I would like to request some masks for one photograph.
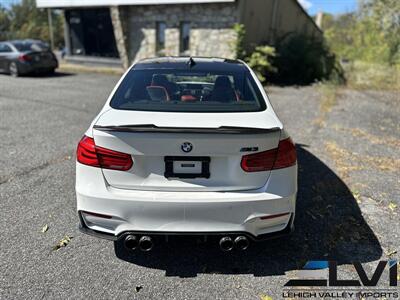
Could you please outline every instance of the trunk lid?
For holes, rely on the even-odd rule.
[[[247,173],[240,166],[242,155],[269,150],[278,147],[282,125],[275,116],[266,111],[262,112],[240,113],[178,113],[125,111],[112,109],[104,113],[93,127],[93,135],[96,145],[102,147],[132,155],[134,163],[132,168],[128,171],[103,170],[104,176],[109,185],[115,188],[166,191],[227,191],[256,189],[262,187],[268,179],[270,171]],[[191,147],[189,153],[185,151],[189,143]],[[205,175],[209,170],[209,176]]]
[[[31,63],[38,66],[42,65],[46,66],[50,63],[52,63],[55,59],[53,54],[49,51],[36,51],[34,52],[26,52],[25,55],[29,58]]]

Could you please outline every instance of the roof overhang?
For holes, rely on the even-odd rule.
[[[185,4],[208,3],[218,3],[235,2],[235,0],[36,0],[37,7],[42,8],[58,8],[81,7],[95,7],[108,6],[131,5],[147,5],[170,4]]]

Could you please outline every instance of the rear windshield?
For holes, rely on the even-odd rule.
[[[244,70],[227,72],[216,71],[198,72],[189,70],[163,69],[147,69],[145,70],[133,70],[127,75],[114,95],[110,104],[114,109],[131,110],[154,111],[183,112],[249,112],[265,110],[266,107],[265,102],[259,89],[248,70]]]
[[[31,42],[13,42],[13,46],[19,51],[21,52],[32,51],[45,51],[49,49],[49,47],[46,43],[40,42],[33,42],[29,41]]]

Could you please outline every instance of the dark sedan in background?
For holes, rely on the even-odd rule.
[[[51,51],[47,43],[37,40],[16,40],[12,41],[6,41],[0,42],[0,72],[11,74],[12,76],[19,77],[17,76],[33,73],[53,73],[58,66],[58,62],[56,56]]]

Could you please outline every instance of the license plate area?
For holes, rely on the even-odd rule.
[[[165,165],[165,171],[164,176],[167,178],[210,178],[210,167],[209,169],[210,161],[210,157],[197,157],[169,156],[164,157]]]

